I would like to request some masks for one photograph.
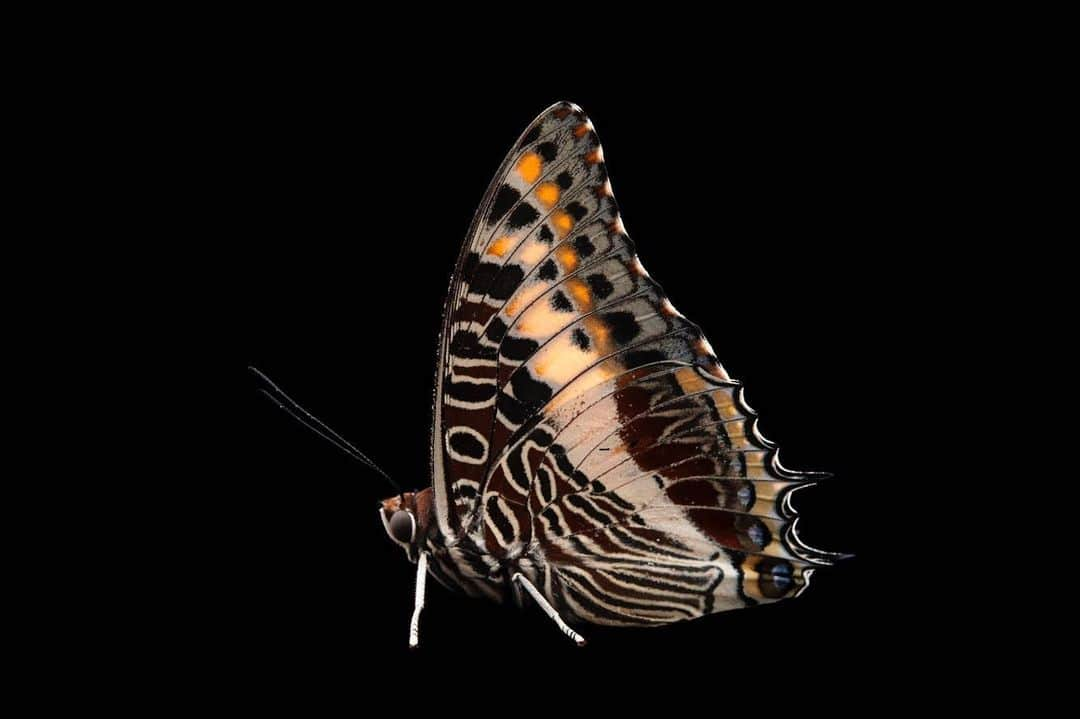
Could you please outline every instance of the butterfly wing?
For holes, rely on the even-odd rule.
[[[597,136],[579,108],[568,103],[556,103],[531,123],[502,164],[483,198],[457,262],[447,299],[436,380],[434,424],[432,435],[432,473],[437,515],[441,530],[451,543],[476,516],[490,462],[509,437],[508,425],[496,417],[521,419],[530,409],[515,405],[516,397],[502,390],[511,372],[539,346],[535,340],[507,334],[514,320],[549,289],[586,262],[595,262],[627,247],[610,227],[617,217]],[[563,294],[562,302],[575,303],[576,297]]]
[[[754,417],[698,327],[677,312],[639,262],[620,220],[593,125],[578,107],[561,102],[541,114],[524,133],[488,189],[458,263],[444,324],[433,446],[434,480],[442,530],[451,537],[465,534],[495,558],[514,560],[566,614],[594,623],[627,624],[663,623],[795,595],[807,584],[814,564],[828,563],[831,556],[805,546],[795,534],[791,493],[815,478],[782,468],[774,447],[755,430]]]
[[[538,556],[537,579],[566,614],[597,624],[647,624],[664,623],[795,596],[807,586],[815,565],[829,564],[834,556],[807,547],[796,534],[791,495],[820,476],[793,472],[780,465],[776,448],[756,431],[756,418],[743,399],[741,387],[694,366],[660,362],[645,368],[635,368],[586,391],[573,410],[550,412],[532,433],[547,445],[522,461],[533,478],[526,503],[533,520],[532,542]]]

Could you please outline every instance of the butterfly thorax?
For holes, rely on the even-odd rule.
[[[518,571],[533,575],[536,562],[532,557],[496,557],[486,550],[482,532],[466,531],[453,537],[445,536],[439,527],[432,488],[427,488],[418,492],[409,492],[383,500],[380,507],[381,516],[391,540],[403,547],[409,560],[415,564],[421,551],[429,553],[429,573],[450,590],[462,592],[473,597],[484,597],[501,602],[505,599],[512,574]],[[400,513],[408,513],[415,523],[415,531],[408,536],[403,529],[400,536],[394,536],[392,523],[396,515],[400,517]]]

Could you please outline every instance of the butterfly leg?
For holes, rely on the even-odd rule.
[[[549,618],[551,618],[562,632],[579,646],[584,646],[587,642],[581,635],[576,632],[565,623],[557,612],[546,599],[524,575],[519,572],[512,575],[512,581],[522,586],[532,597]]]
[[[427,552],[421,552],[418,559],[414,608],[410,624],[409,645],[411,649],[417,648],[419,643],[419,621],[421,612],[424,606],[427,570]]]

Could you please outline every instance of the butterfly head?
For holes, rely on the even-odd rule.
[[[407,492],[382,501],[379,506],[379,516],[390,539],[404,549],[410,561],[417,561],[420,544],[427,533],[431,508],[431,488],[418,492]]]

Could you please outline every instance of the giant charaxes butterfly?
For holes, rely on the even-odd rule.
[[[744,402],[742,386],[726,374],[700,329],[678,312],[640,263],[618,213],[597,133],[581,108],[564,101],[548,108],[530,124],[503,162],[483,198],[458,259],[446,303],[437,368],[432,439],[432,486],[382,501],[378,513],[388,534],[419,567],[410,642],[415,647],[427,573],[449,588],[501,602],[511,597],[520,605],[526,591],[573,641],[585,640],[566,624],[659,625],[798,596],[808,585],[815,566],[831,564],[839,555],[811,548],[799,540],[791,496],[823,475],[784,469],[774,446],[757,431],[754,412]],[[367,462],[364,456],[320,424],[338,445]],[[280,395],[309,426],[315,419]]]

